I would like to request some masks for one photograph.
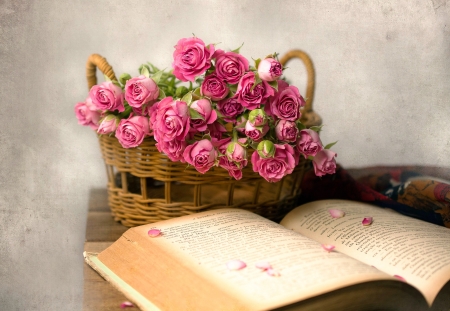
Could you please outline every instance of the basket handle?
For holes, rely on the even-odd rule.
[[[290,50],[280,59],[280,63],[284,66],[292,59],[297,58],[301,59],[304,64],[306,68],[308,78],[307,82],[306,97],[305,101],[306,101],[301,120],[303,124],[307,127],[318,125],[322,124],[322,119],[312,108],[312,104],[314,96],[315,82],[315,72],[311,58],[304,52],[300,50]]]
[[[117,79],[114,72],[112,67],[109,64],[105,58],[98,54],[93,54],[88,57],[86,68],[86,75],[88,87],[89,90],[95,85],[97,84],[96,69],[97,68],[106,76],[113,81]]]

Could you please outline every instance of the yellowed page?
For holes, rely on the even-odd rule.
[[[171,253],[183,265],[209,280],[213,279],[222,289],[250,305],[252,310],[270,309],[298,301],[350,285],[372,280],[395,279],[370,266],[337,252],[329,253],[323,250],[319,244],[264,218],[243,210],[233,209],[221,209],[170,220],[151,225],[136,227],[125,233],[132,237],[141,236],[146,238],[138,241],[139,247],[152,247],[153,244]],[[273,277],[255,267],[255,262],[267,261],[280,273],[280,277]],[[247,264],[247,268],[237,271],[229,271],[226,266],[227,262],[235,259],[242,260]],[[163,235],[157,238],[147,238],[148,229],[155,227],[163,231]]]
[[[398,275],[422,292],[430,306],[439,291],[450,278],[450,230],[446,228],[408,217],[391,210],[362,203],[342,200],[324,200],[309,203],[296,208],[285,217],[280,224],[324,244],[331,244],[336,246],[336,250],[383,271],[390,275]],[[331,218],[328,209],[338,209],[345,212],[345,216],[341,218]],[[368,226],[362,226],[362,219],[367,216],[373,217],[373,223]]]

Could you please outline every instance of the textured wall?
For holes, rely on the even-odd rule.
[[[254,1],[246,0],[218,1],[45,1],[1,0],[0,5],[0,155],[0,310],[77,310],[81,308],[82,294],[82,254],[89,189],[105,186],[105,173],[95,137],[91,130],[77,125],[73,110],[75,103],[85,99],[87,92],[84,64],[89,54],[95,52],[106,56],[117,73],[128,72],[135,74],[140,63],[151,61],[161,67],[169,66],[174,45],[179,38],[196,35],[208,43],[220,43],[222,49],[235,48],[245,41],[241,51],[245,56],[257,58],[276,51],[282,53],[292,48],[300,48],[311,54],[317,72],[315,106],[326,126],[322,136],[325,143],[340,140],[334,148],[338,153],[338,161],[346,167],[380,164],[428,164],[450,167],[449,117],[450,113],[450,3],[445,0],[419,1],[402,0],[378,1]],[[286,75],[299,86],[304,84],[305,76],[300,63],[292,63]]]

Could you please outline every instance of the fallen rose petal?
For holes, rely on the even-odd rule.
[[[373,220],[373,218],[371,217],[364,217],[364,219],[362,221],[362,225],[367,226],[372,224]]]
[[[151,237],[156,237],[160,235],[161,235],[161,230],[157,229],[150,229],[148,232],[148,236]]]
[[[334,250],[335,248],[335,246],[333,245],[326,244],[322,244],[322,248],[328,252],[330,252]]]
[[[330,209],[329,211],[330,215],[334,218],[340,218],[344,216],[346,214],[342,211],[337,209]]]
[[[230,270],[239,270],[245,268],[247,266],[246,263],[240,260],[232,260],[227,263],[227,268]]]
[[[278,277],[280,276],[280,273],[278,271],[271,268],[270,268],[266,270],[267,274],[271,276]]]
[[[134,306],[131,302],[127,301],[125,301],[121,303],[120,308],[124,309],[125,308],[130,307],[134,307]]]
[[[406,282],[406,280],[402,277],[398,275],[394,275],[394,277],[404,282]]]
[[[255,265],[255,267],[260,269],[265,270],[272,269],[272,267],[270,263],[263,261],[259,262],[258,261]]]

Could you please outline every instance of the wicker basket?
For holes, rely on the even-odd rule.
[[[301,192],[300,188],[304,173],[310,163],[302,158],[292,174],[288,175],[277,183],[269,183],[252,170],[251,165],[244,168],[242,180],[237,181],[230,177],[225,169],[214,167],[205,174],[201,174],[185,163],[173,162],[158,151],[152,138],[146,138],[138,148],[124,149],[114,136],[99,135],[100,147],[106,166],[108,180],[108,202],[115,220],[126,226],[136,226],[216,208],[231,207],[246,209],[273,220],[278,221],[288,212],[297,206]],[[290,59],[300,58],[305,65],[308,75],[306,98],[306,105],[302,113],[302,122],[308,127],[321,124],[321,118],[311,109],[314,90],[314,71],[310,58],[302,51],[294,50],[287,53],[280,61],[284,66]],[[107,63],[106,59],[97,54],[89,56],[87,64],[87,76],[89,89],[97,83],[96,74],[97,67],[112,80],[116,80],[112,67]]]

